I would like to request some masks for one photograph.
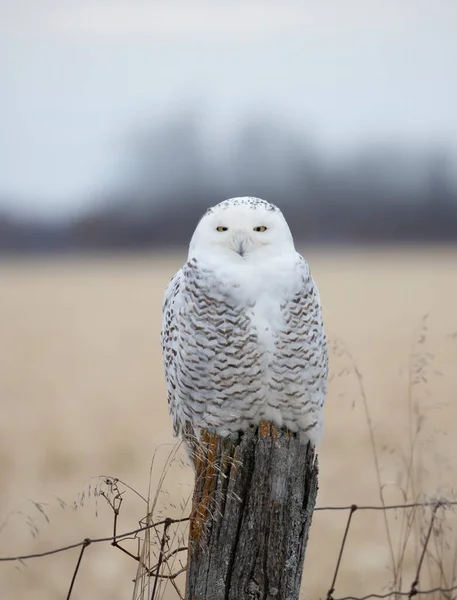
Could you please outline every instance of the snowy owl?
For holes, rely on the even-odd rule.
[[[257,198],[243,197],[226,200],[207,210],[197,226],[190,243],[188,260],[172,279],[166,290],[163,305],[162,346],[169,405],[175,436],[182,435],[190,450],[202,427],[221,436],[243,430],[262,421],[269,421],[298,433],[302,443],[318,444],[322,431],[324,403],[327,385],[328,359],[319,294],[306,261],[296,251],[290,230],[281,212],[276,206]]]

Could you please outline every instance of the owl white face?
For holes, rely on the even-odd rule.
[[[222,202],[208,210],[199,223],[195,231],[190,244],[190,256],[201,254],[216,253],[238,260],[247,260],[251,258],[272,256],[289,251],[295,252],[292,236],[289,228],[280,210],[276,207],[262,200],[251,198],[236,198]]]

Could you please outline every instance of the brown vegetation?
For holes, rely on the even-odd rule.
[[[172,441],[160,361],[160,306],[163,289],[184,256],[149,255],[123,258],[7,261],[0,264],[0,403],[0,556],[36,551],[112,532],[112,515],[94,477],[104,472],[121,478],[147,498],[150,458],[157,447],[151,478],[151,493],[157,518],[188,513],[193,474],[179,459],[170,465],[160,491],[154,496],[170,446],[160,446]],[[457,407],[455,402],[457,343],[457,253],[456,249],[367,252],[329,251],[308,255],[322,297],[328,334],[332,343],[330,392],[327,403],[324,441],[319,451],[320,481],[317,506],[361,504],[402,503],[411,499],[449,497],[456,478],[455,468]],[[336,597],[387,591],[383,586],[395,580],[408,587],[415,578],[421,536],[429,530],[430,510],[412,509],[405,519],[399,511],[355,512],[339,572]],[[21,564],[0,564],[0,596],[50,600],[65,597],[79,551],[66,553]],[[75,585],[74,597],[131,598],[135,566],[126,554],[100,545],[89,547]],[[330,586],[348,513],[320,511],[314,515],[303,580],[307,598],[324,597]],[[450,513],[435,523],[425,570],[430,583],[453,575],[455,534]],[[135,528],[145,512],[144,501],[127,489],[118,526],[123,532]],[[441,562],[447,571],[440,575],[433,567]],[[164,598],[176,598],[171,585]],[[373,442],[377,451],[377,469],[373,461]],[[78,511],[71,509],[77,496]]]

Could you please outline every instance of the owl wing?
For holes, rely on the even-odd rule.
[[[322,386],[323,396],[321,402],[321,406],[323,406],[327,391],[329,366],[328,353],[328,346],[324,328],[321,300],[318,288],[313,279],[309,270],[309,267],[304,259],[300,256],[302,263],[306,264],[306,268],[308,272],[314,296],[314,305],[315,317],[318,324],[317,329],[319,340],[319,350],[320,360],[319,362],[321,366],[320,372],[321,388]]]
[[[306,391],[305,397],[309,404],[305,410],[309,410],[309,414],[301,428],[304,440],[309,439],[315,444],[319,442],[322,434],[323,422],[323,406],[326,398],[328,379],[328,347],[324,328],[320,295],[317,287],[311,275],[308,263],[299,254],[299,269],[301,273],[302,281],[301,291],[293,301],[295,308],[289,303],[289,310],[299,317],[296,328],[302,336],[304,354],[302,363],[303,387]]]
[[[162,353],[167,391],[169,412],[172,417],[174,437],[182,436],[192,465],[196,452],[197,437],[191,423],[185,417],[177,389],[178,383],[177,379],[181,357],[179,330],[180,309],[183,304],[183,289],[185,276],[182,268],[176,274],[169,283],[165,292],[162,309],[163,316],[161,337],[162,345]]]
[[[166,289],[163,301],[162,310],[162,329],[161,333],[162,349],[162,353],[167,391],[169,411],[173,420],[173,431],[175,436],[180,435],[182,426],[182,418],[180,408],[176,401],[177,371],[177,364],[179,360],[179,355],[178,318],[181,301],[181,285],[183,277],[183,273],[181,268],[171,280]]]
[[[299,431],[301,440],[306,444],[309,440],[314,445],[318,444],[321,436],[323,421],[323,405],[326,397],[328,363],[327,346],[323,324],[320,297],[316,286],[311,276],[308,264],[301,256],[297,254],[296,270],[289,289],[281,304],[283,322],[277,332],[274,359],[271,366],[273,374],[270,385],[277,393],[278,402],[283,423],[293,431]]]

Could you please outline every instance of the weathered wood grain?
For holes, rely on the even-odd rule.
[[[318,467],[314,451],[310,446],[304,447],[294,435],[269,423],[262,423],[257,429],[223,439],[204,431],[201,437],[202,447],[195,461],[196,478],[189,538],[189,559],[186,589],[186,600],[298,600],[306,546],[318,489]]]

